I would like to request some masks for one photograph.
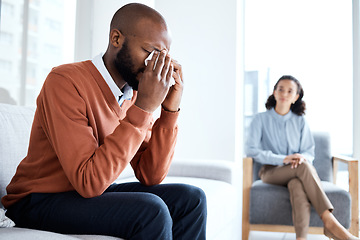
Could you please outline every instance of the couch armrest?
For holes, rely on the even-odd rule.
[[[217,160],[209,159],[211,160],[197,159],[185,159],[187,160],[179,159],[175,159],[172,163],[169,171],[168,176],[177,176],[190,177],[210,179],[223,181],[232,184],[233,182],[235,163],[225,160]]]

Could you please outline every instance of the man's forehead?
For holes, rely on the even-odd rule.
[[[151,48],[146,50],[152,50],[159,51],[159,52],[163,50],[169,51],[171,43],[171,40],[169,36],[162,36],[159,34],[152,34],[148,35],[141,36],[141,35],[138,36],[134,36],[133,39],[138,41],[143,47],[149,48]]]

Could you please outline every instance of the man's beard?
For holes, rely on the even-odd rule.
[[[127,82],[130,87],[132,87],[132,89],[137,91],[139,82],[137,78],[137,75],[141,72],[143,72],[145,68],[140,70],[136,73],[133,71],[134,65],[129,53],[127,38],[125,41],[122,47],[118,53],[115,60],[114,61],[115,66],[123,79],[123,80]]]

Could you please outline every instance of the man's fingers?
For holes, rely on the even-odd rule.
[[[171,83],[170,82],[172,75],[172,74],[174,70],[174,66],[171,64],[170,63],[170,68],[167,73],[166,78],[167,83]]]
[[[174,75],[176,74],[181,78],[179,79],[183,80],[182,71],[182,67],[176,60],[172,59],[172,63],[174,66]],[[175,76],[174,77],[175,79]]]
[[[170,56],[166,56],[165,59],[165,63],[162,69],[161,76],[162,79],[167,80],[167,75],[168,75],[171,63],[171,59]],[[173,71],[169,72],[172,73],[172,72]]]
[[[161,51],[155,66],[154,70],[155,74],[161,74],[162,70],[164,66],[166,54],[166,51],[164,50],[162,51]]]
[[[145,69],[149,69],[151,71],[155,70],[154,69],[154,67],[157,61],[158,55],[159,57],[159,52],[155,50],[149,55],[149,57],[152,53],[152,56],[150,60],[144,60],[147,61],[148,67]]]
[[[181,66],[176,60],[172,59],[172,63],[174,66],[174,70],[177,70],[181,69]]]

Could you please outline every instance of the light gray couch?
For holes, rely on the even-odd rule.
[[[177,182],[191,184],[201,188],[206,192],[208,207],[207,232],[207,239],[219,240],[236,239],[239,235],[240,227],[240,211],[238,202],[238,192],[233,184],[235,175],[233,163],[227,161],[217,160],[177,160],[175,159],[167,176],[164,182]],[[19,163],[27,153],[28,141],[34,113],[34,108],[0,104],[0,198],[7,194],[5,189],[14,174]],[[44,239],[70,239],[117,239],[117,238],[106,236],[84,235],[65,235],[51,232],[19,228],[15,227],[9,228],[0,228],[0,239],[19,239],[23,240],[30,239],[39,240]],[[122,173],[117,182],[123,182],[136,180],[130,167]],[[4,208],[1,204],[0,208]]]

